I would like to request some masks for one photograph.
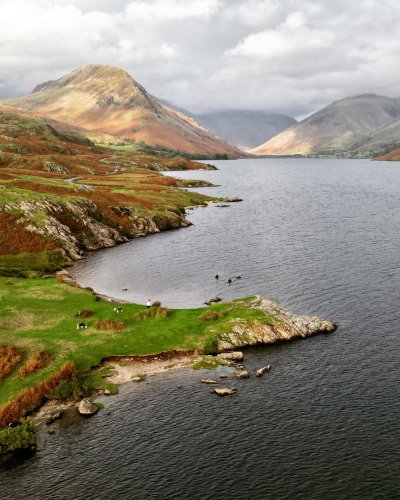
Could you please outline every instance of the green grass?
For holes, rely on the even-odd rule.
[[[40,275],[44,272],[52,272],[62,268],[65,264],[65,260],[57,249],[51,252],[29,253],[21,253],[13,255],[0,255],[0,276],[15,276],[32,277]]]
[[[245,308],[245,302],[237,301],[215,305],[210,308],[172,310],[165,319],[150,318],[141,320],[133,319],[137,313],[146,310],[144,306],[133,304],[122,304],[123,312],[117,315],[113,310],[116,304],[98,301],[91,291],[75,288],[57,281],[53,278],[30,279],[6,278],[0,280],[0,344],[11,344],[21,351],[25,360],[34,353],[42,349],[48,350],[52,355],[52,362],[40,371],[31,374],[24,379],[20,378],[18,372],[24,361],[7,377],[0,383],[0,406],[12,399],[22,389],[36,384],[58,370],[65,362],[72,361],[85,379],[85,385],[98,388],[107,388],[113,392],[113,386],[106,386],[103,379],[104,371],[89,371],[92,367],[98,365],[102,358],[115,355],[149,355],[171,350],[182,350],[201,349],[219,334],[231,331],[231,319],[238,318],[267,322],[271,321],[262,312]],[[122,320],[127,328],[121,331],[96,330],[95,323],[100,320]],[[199,316],[205,309],[210,309],[224,313],[222,318],[211,322],[199,321]],[[82,308],[91,310],[95,313],[89,318],[83,320],[75,316]],[[86,330],[76,330],[76,323],[80,321],[84,321],[89,326]]]

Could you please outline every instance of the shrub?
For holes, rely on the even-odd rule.
[[[139,320],[143,320],[151,318],[154,318],[159,320],[167,318],[170,312],[170,310],[166,308],[160,306],[156,306],[153,304],[150,308],[140,311],[139,312],[135,314],[134,319]]]
[[[70,362],[63,365],[58,372],[49,377],[44,381],[32,387],[23,390],[19,392],[14,400],[0,408],[0,428],[5,427],[8,423],[16,421],[35,408],[41,403],[43,399],[51,394],[62,380],[70,380],[76,372],[75,366]]]
[[[6,280],[4,283],[4,285],[7,285],[10,286],[15,284],[10,280]]]
[[[65,399],[71,397],[79,398],[85,395],[87,391],[87,389],[83,381],[82,377],[76,374],[69,380],[62,380],[53,392],[52,397],[59,399]]]
[[[161,302],[159,301],[154,301],[152,305],[154,307],[161,307]]]
[[[209,354],[209,355],[218,353],[218,342],[217,338],[214,337],[205,341],[205,342],[202,349],[204,354]]]
[[[39,253],[43,251],[48,251],[56,249],[56,243],[35,232],[29,231],[22,224],[18,222],[22,215],[20,214],[12,214],[4,211],[0,211],[0,254],[5,255],[13,255],[26,252],[27,253]]]
[[[96,328],[102,330],[122,330],[126,327],[123,321],[104,320],[100,320],[95,323]]]
[[[13,369],[22,359],[21,354],[16,350],[14,346],[10,345],[0,346],[0,380],[6,377]]]
[[[92,310],[84,309],[80,311],[74,316],[78,317],[83,318],[88,318],[94,315],[94,311]]]
[[[19,370],[20,378],[24,378],[28,375],[46,366],[49,362],[51,358],[51,353],[46,350],[41,350],[28,360],[24,366]]]
[[[202,312],[198,318],[201,321],[214,321],[220,319],[224,316],[224,312],[220,310],[220,312],[209,309],[203,312]]]
[[[35,450],[37,441],[36,436],[34,422],[29,418],[16,427],[0,430],[0,455],[21,450]]]

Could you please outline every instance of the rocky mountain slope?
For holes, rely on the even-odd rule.
[[[177,188],[192,185],[194,181],[180,180],[160,175],[157,170],[191,168],[205,166],[183,158],[166,158],[98,147],[81,135],[77,129],[34,116],[31,112],[22,113],[11,108],[0,108],[0,274],[50,271],[59,268],[67,261],[78,259],[85,251],[112,246],[127,239],[169,229],[187,226],[184,207],[205,202],[209,197]]]
[[[38,85],[31,94],[20,98],[4,101],[3,104],[34,111],[50,118],[84,128],[96,134],[107,134],[121,138],[132,138],[150,145],[159,145],[175,150],[207,154],[223,153],[233,156],[242,154],[237,148],[217,138],[195,122],[193,119],[166,106],[153,97],[127,73],[121,69],[112,66],[88,65],[72,72],[55,81],[51,81]]]
[[[397,134],[396,127],[391,124],[400,120],[400,104],[398,100],[371,94],[366,94],[336,101],[302,121],[294,125],[271,139],[264,144],[252,150],[252,153],[259,155],[348,156],[373,156],[386,148],[390,148]]]

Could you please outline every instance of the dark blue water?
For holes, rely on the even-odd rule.
[[[209,394],[209,388],[199,383],[202,373],[186,371],[154,377],[142,385],[126,385],[118,396],[103,400],[107,408],[88,421],[70,415],[55,424],[56,436],[42,432],[40,453],[10,470],[0,473],[0,496],[7,498],[73,499],[110,498],[254,499],[297,498],[396,498],[400,497],[399,350],[400,288],[400,164],[365,161],[262,159],[221,162],[217,172],[196,172],[195,176],[222,185],[205,193],[244,197],[244,202],[225,208],[207,207],[190,212],[193,227],[144,238],[98,253],[74,267],[82,284],[92,286],[99,292],[143,302],[149,297],[175,307],[196,306],[217,293],[228,299],[258,293],[275,298],[295,312],[317,314],[336,321],[340,327],[334,334],[246,352],[246,365],[251,369],[271,362],[274,371],[262,378],[238,381],[239,397],[223,400]],[[244,278],[229,285],[226,278],[239,274]],[[217,284],[213,277],[217,272],[223,277]],[[182,177],[192,178],[194,173],[181,173]]]

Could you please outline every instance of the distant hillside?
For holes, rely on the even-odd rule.
[[[200,114],[195,114],[185,109],[175,105],[166,100],[158,99],[165,105],[192,118],[201,125],[217,136],[245,150],[255,147],[278,134],[297,122],[294,118],[281,114],[276,114],[260,110],[224,110]]]
[[[252,148],[269,139],[296,123],[296,120],[286,115],[269,113],[265,111],[249,110],[226,110],[197,115],[194,117],[198,122],[216,135],[241,148]]]
[[[51,118],[87,129],[93,133],[104,133],[123,138],[132,138],[150,145],[159,145],[175,150],[206,154],[225,153],[231,156],[236,156],[242,154],[237,148],[215,137],[198,124],[193,119],[173,110],[148,94],[146,90],[121,69],[110,66],[90,65],[76,70],[60,79],[38,85],[31,94],[17,99],[3,101],[4,104],[34,111]]]
[[[336,101],[297,124],[292,126],[265,143],[250,152],[260,155],[301,155],[308,156],[331,155],[373,155],[373,141],[384,149],[393,138],[389,138],[396,130],[388,125],[400,118],[400,104],[398,100],[371,94],[366,94]]]

